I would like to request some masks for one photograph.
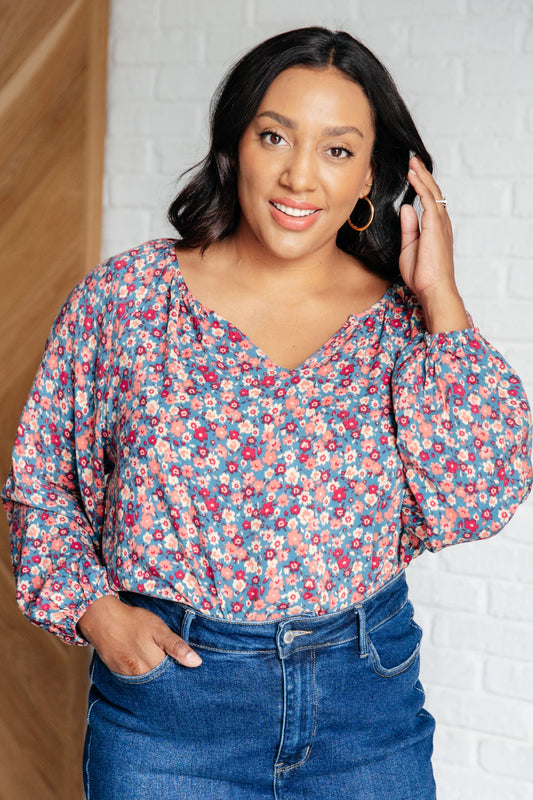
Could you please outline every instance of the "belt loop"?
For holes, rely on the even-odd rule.
[[[368,656],[367,642],[366,631],[366,617],[364,608],[362,604],[357,607],[359,627],[359,656],[362,658]]]
[[[186,610],[182,621],[180,634],[182,639],[188,643],[189,641],[189,632],[191,624],[195,616],[196,616],[193,610]]]

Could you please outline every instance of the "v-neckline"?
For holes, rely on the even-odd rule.
[[[181,301],[200,318],[216,320],[220,324],[236,332],[241,340],[245,340],[248,344],[248,348],[254,350],[257,355],[270,370],[291,375],[310,368],[323,360],[326,353],[330,351],[338,340],[345,339],[362,320],[377,313],[388,301],[394,290],[395,284],[391,284],[379,299],[361,312],[349,314],[344,323],[313,352],[295,367],[286,367],[273,360],[270,356],[233,322],[207,306],[198,299],[190,290],[182,273],[175,248],[172,245],[172,250],[175,267],[175,279],[177,283]]]

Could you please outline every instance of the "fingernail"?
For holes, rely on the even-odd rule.
[[[197,653],[193,651],[189,651],[185,658],[187,665],[194,667],[198,666],[202,663],[202,659]]]

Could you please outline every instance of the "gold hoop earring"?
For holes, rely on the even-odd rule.
[[[350,226],[353,230],[361,232],[369,228],[374,218],[374,207],[371,201],[366,195],[359,199],[363,199],[370,205],[370,217],[368,221],[364,226],[360,227],[357,226],[352,222],[350,216],[347,221]]]

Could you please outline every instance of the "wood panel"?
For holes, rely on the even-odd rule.
[[[6,477],[17,422],[53,318],[71,288],[99,258],[104,129],[108,0],[0,0],[0,465],[0,481]],[[5,516],[0,514],[0,634],[2,642],[0,661],[0,800],[77,800],[82,797],[81,762],[87,691],[87,649],[70,647],[25,621],[15,604]]]

